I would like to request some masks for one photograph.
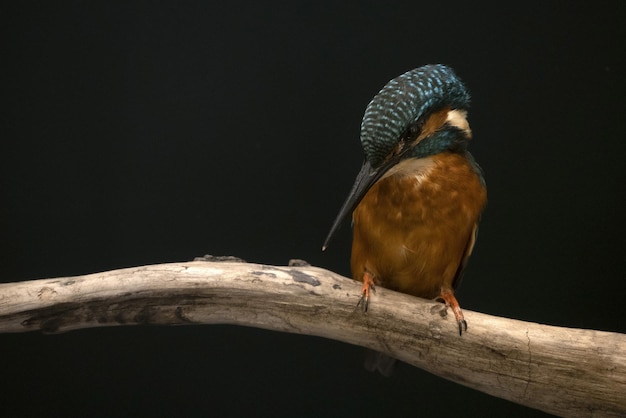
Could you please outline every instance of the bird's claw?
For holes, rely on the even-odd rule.
[[[367,312],[368,307],[369,303],[369,297],[362,293],[357,303],[357,308],[360,306],[362,306],[363,312]]]
[[[365,272],[363,276],[363,283],[361,291],[361,295],[357,303],[357,307],[362,306],[363,312],[367,312],[369,306],[370,294],[372,292],[376,293],[376,290],[373,277],[369,272]]]
[[[463,331],[467,332],[467,323],[465,319],[461,319],[458,323],[459,331],[459,335],[462,336],[463,332]]]
[[[446,306],[451,308],[455,316],[458,326],[459,331],[459,335],[462,336],[463,332],[467,332],[467,322],[464,318],[463,313],[452,291],[448,289],[442,289],[440,294],[438,298],[444,302]]]

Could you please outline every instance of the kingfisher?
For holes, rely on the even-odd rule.
[[[413,69],[389,81],[367,105],[361,125],[360,138],[365,160],[353,186],[330,230],[321,250],[325,250],[345,217],[352,212],[353,236],[351,260],[352,278],[362,282],[361,296],[357,304],[367,311],[372,292],[378,286],[423,298],[439,300],[453,311],[460,335],[467,330],[467,323],[454,293],[459,284],[476,240],[479,221],[487,200],[486,186],[481,169],[467,149],[472,134],[467,119],[470,96],[464,85],[451,68],[438,64]]]

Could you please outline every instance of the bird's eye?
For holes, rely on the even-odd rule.
[[[413,139],[420,135],[420,131],[421,133],[423,123],[418,122],[410,125],[408,131],[408,135],[409,139]]]
[[[402,142],[410,143],[419,137],[423,129],[424,122],[421,118],[420,120],[414,122],[409,125],[406,129],[404,135],[402,135]]]

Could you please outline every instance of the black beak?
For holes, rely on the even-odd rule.
[[[347,198],[337,216],[326,238],[322,247],[322,251],[325,251],[329,243],[341,224],[348,214],[351,214],[374,183],[379,179],[392,167],[399,161],[399,158],[392,158],[378,168],[372,168],[371,164],[366,160],[363,165]]]

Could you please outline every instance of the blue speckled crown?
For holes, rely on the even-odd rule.
[[[470,96],[463,84],[450,68],[443,65],[438,64],[424,66],[407,72],[388,82],[367,106],[361,125],[361,143],[367,158],[373,167],[380,165],[397,144],[400,139],[410,126],[424,116],[431,112],[447,106],[453,109],[465,109],[469,107]]]

